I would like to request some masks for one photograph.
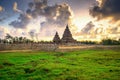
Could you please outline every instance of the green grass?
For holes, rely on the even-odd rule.
[[[0,52],[0,80],[119,80],[120,78],[120,50],[97,50],[91,49],[93,50],[80,50],[68,52],[40,52],[36,51],[30,52]]]

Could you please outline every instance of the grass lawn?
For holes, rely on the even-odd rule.
[[[120,50],[98,50],[90,49],[88,50],[80,50],[64,52],[43,52],[39,51],[25,52],[0,52],[0,80],[120,80]]]

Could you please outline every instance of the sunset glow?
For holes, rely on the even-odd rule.
[[[34,39],[36,41],[44,40],[47,41],[51,41],[56,31],[59,33],[60,37],[63,35],[63,31],[68,23],[69,26],[71,31],[74,38],[78,40],[78,41],[85,40],[90,40],[99,41],[105,38],[110,38],[119,39],[120,37],[120,19],[119,17],[120,11],[117,5],[117,1],[120,2],[117,0],[71,0],[11,0],[10,4],[9,2],[8,4],[7,0],[0,0],[0,38],[4,38],[7,33],[11,34],[13,36],[21,36],[26,37],[30,39]],[[114,2],[112,3],[114,4],[110,4],[110,1]],[[39,3],[41,4],[43,5],[39,5]]]

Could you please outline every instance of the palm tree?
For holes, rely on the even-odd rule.
[[[12,43],[13,42],[13,38],[10,34],[6,34],[5,39],[9,42],[7,43]]]

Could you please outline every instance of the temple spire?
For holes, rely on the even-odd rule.
[[[67,25],[62,38],[61,40],[63,44],[64,43],[75,42],[75,40],[73,38],[71,33],[69,29],[69,26]]]
[[[57,31],[53,39],[54,44],[55,43],[58,44],[60,43],[60,38],[58,34],[58,33]]]

